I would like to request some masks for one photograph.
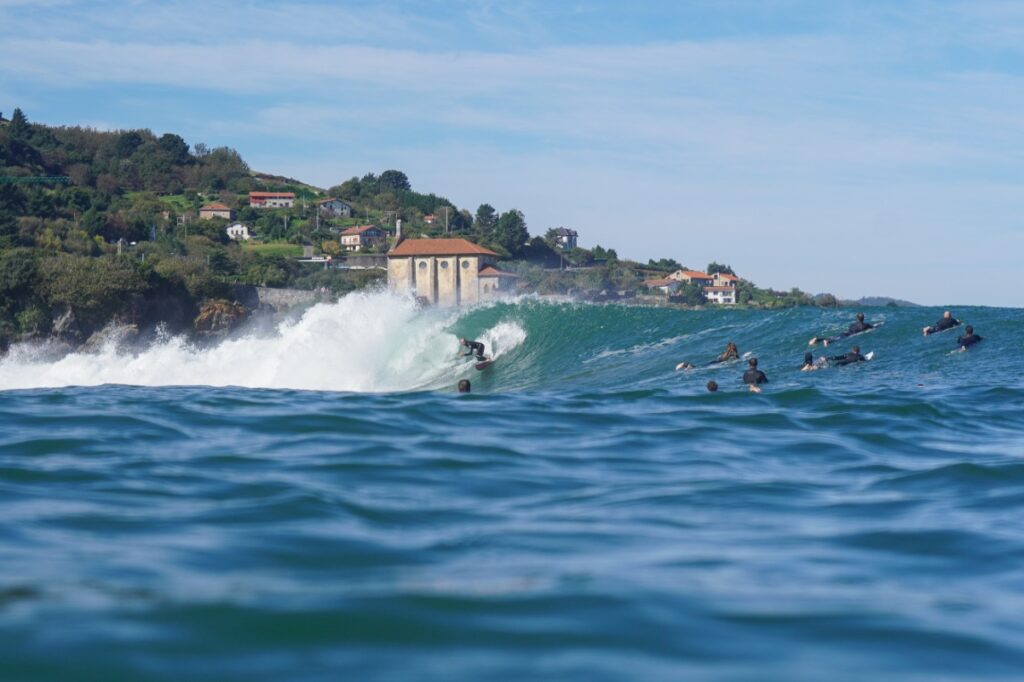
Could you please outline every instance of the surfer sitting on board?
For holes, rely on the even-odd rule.
[[[860,362],[868,361],[868,358],[860,354],[860,346],[853,346],[850,352],[843,355],[833,356],[830,360],[837,366],[843,366]]]
[[[482,362],[486,360],[485,354],[485,347],[483,343],[476,341],[470,341],[464,338],[460,338],[460,344],[469,348],[468,352],[461,354],[464,358],[475,354],[478,361]]]
[[[728,342],[726,348],[718,358],[707,363],[708,367],[727,362],[731,360],[738,360],[740,356],[735,342]],[[680,363],[676,366],[676,370],[683,370],[696,369],[692,363],[685,361]]]
[[[869,330],[875,327],[872,324],[865,322],[863,313],[857,313],[855,322],[850,325],[847,331],[840,334],[834,337],[821,339],[820,337],[815,337],[810,340],[809,345],[816,345],[819,340],[826,346],[835,341],[855,335]]]
[[[957,342],[960,347],[960,350],[964,351],[983,340],[983,338],[975,334],[972,325],[965,326],[965,334],[958,338]]]
[[[952,317],[951,311],[946,311],[943,316],[935,325],[923,328],[923,333],[925,336],[950,329],[961,324],[959,320]]]
[[[758,362],[756,357],[748,360],[749,369],[743,373],[743,381],[750,387],[751,391],[760,392],[759,385],[768,383],[768,379],[764,372],[757,369]]]

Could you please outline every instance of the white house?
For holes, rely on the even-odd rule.
[[[736,296],[736,288],[733,286],[705,286],[703,291],[708,302],[718,304],[735,305],[737,301]]]
[[[366,248],[370,248],[384,245],[386,241],[386,233],[380,228],[375,225],[367,225],[349,228],[341,232],[341,245],[347,251],[360,251]]]
[[[247,241],[251,239],[251,235],[248,226],[238,223],[236,223],[226,228],[227,236],[233,240],[240,241]]]

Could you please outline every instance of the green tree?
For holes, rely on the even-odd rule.
[[[699,305],[703,305],[706,301],[703,288],[701,285],[690,281],[678,290],[677,295],[685,304],[693,306]]]
[[[31,127],[26,117],[20,108],[15,108],[11,119],[7,129],[8,133],[12,139],[21,141],[27,139],[31,132]]]
[[[493,206],[485,203],[480,205],[477,210],[474,221],[473,228],[479,235],[484,236],[489,235],[491,231],[495,226],[497,222],[497,213]]]
[[[385,188],[393,190],[411,190],[411,185],[405,173],[397,170],[385,170],[379,177],[378,184],[381,188]]]
[[[706,274],[712,275],[721,273],[735,276],[735,273],[729,265],[720,264],[716,262],[712,262],[707,265]]]
[[[517,257],[523,250],[529,240],[529,234],[523,213],[516,209],[512,209],[500,215],[493,233],[494,241],[513,257]]]

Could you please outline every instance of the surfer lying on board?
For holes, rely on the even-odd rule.
[[[965,334],[959,337],[957,341],[961,351],[965,351],[970,347],[982,341],[983,338],[975,334],[972,325],[965,326]]]
[[[868,358],[860,354],[860,347],[856,345],[852,347],[851,351],[843,355],[835,356],[831,357],[830,359],[833,364],[837,366],[843,366],[860,362],[868,361]]]
[[[935,325],[923,328],[923,333],[925,336],[950,329],[961,324],[959,320],[953,317],[950,311],[946,311],[943,316],[943,317],[938,320]]]
[[[814,371],[827,366],[828,359],[823,357],[815,360],[812,353],[808,351],[804,356],[804,362],[800,369],[803,371]]]
[[[721,355],[717,358],[707,363],[708,367],[727,362],[731,360],[738,360],[740,356],[735,342],[729,342]],[[676,365],[676,370],[684,370],[695,369],[694,364],[684,361]]]
[[[821,340],[826,347],[831,343],[841,339],[849,337],[869,330],[875,327],[872,324],[865,322],[863,313],[856,313],[856,319],[849,327],[847,331],[833,337],[823,339],[819,337],[815,337],[810,340],[809,345],[815,345]]]
[[[461,354],[464,358],[475,354],[478,361],[482,362],[486,360],[485,354],[485,347],[483,343],[476,341],[470,341],[464,338],[460,338],[460,344],[468,348],[468,352]]]
[[[768,383],[768,379],[764,372],[757,369],[758,363],[757,358],[750,358],[748,361],[749,368],[743,373],[743,382],[747,384],[752,392],[761,392],[760,385]]]

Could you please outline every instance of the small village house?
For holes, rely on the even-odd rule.
[[[738,276],[722,273],[716,273],[713,277],[713,286],[724,287],[735,287],[738,280]]]
[[[667,278],[684,283],[694,283],[703,286],[714,286],[714,277],[703,272],[697,271],[684,270],[680,269],[668,275]]]
[[[494,268],[490,272],[487,266],[493,266],[498,257],[496,253],[464,239],[406,239],[395,246],[388,254],[388,280],[390,291],[400,295],[414,295],[430,303],[445,306],[471,305],[505,290],[503,280],[512,280],[511,273],[504,273]],[[488,287],[487,291],[482,290],[484,285]]]
[[[215,218],[223,218],[229,220],[234,219],[234,211],[222,203],[214,202],[202,206],[199,210],[199,219],[203,220]]]
[[[319,200],[317,204],[320,215],[332,218],[350,218],[352,215],[352,207],[347,203],[339,199],[331,197]]]
[[[340,239],[342,248],[347,251],[359,251],[370,248],[381,246],[385,244],[387,235],[382,229],[375,225],[367,225],[349,228],[341,232]]]
[[[705,297],[709,303],[731,305],[735,305],[737,302],[735,286],[704,286],[704,293]]]
[[[567,228],[561,227],[554,230],[556,243],[562,250],[567,252],[577,247],[578,235],[577,231]]]
[[[294,192],[281,192],[249,191],[249,204],[251,207],[264,208],[290,208],[294,206],[295,196]]]
[[[433,225],[436,221],[436,216],[433,214],[423,215],[423,220],[425,224],[429,225]]]
[[[247,241],[251,239],[249,227],[240,223],[235,223],[226,228],[226,232],[229,238],[236,241]]]
[[[675,294],[682,285],[681,281],[666,277],[664,278],[648,279],[643,282],[644,286],[651,290],[660,292],[669,295]]]
[[[478,273],[480,285],[480,300],[488,300],[515,293],[519,278],[517,274],[500,270],[494,266],[489,265],[482,268]]]

